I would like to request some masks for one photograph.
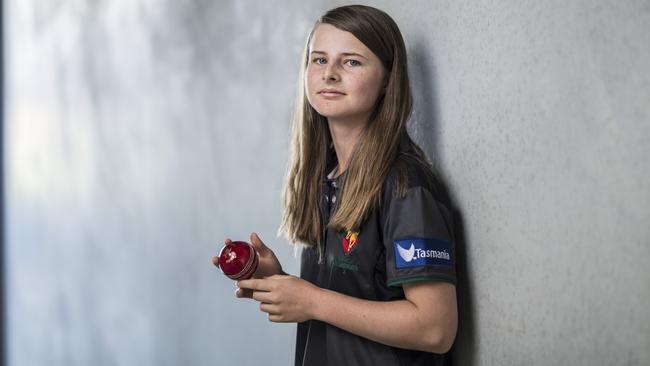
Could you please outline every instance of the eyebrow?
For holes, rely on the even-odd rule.
[[[361,57],[367,59],[367,57],[361,54],[353,52],[345,52],[341,54],[344,56],[356,56]],[[315,53],[327,55],[327,53],[323,51],[312,51],[311,54],[313,54]]]

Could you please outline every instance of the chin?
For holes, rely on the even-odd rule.
[[[343,117],[347,115],[347,113],[330,109],[326,108],[314,108],[320,115],[326,118],[338,118]]]
[[[313,108],[322,116],[328,118],[343,118],[351,116],[356,114],[356,111],[352,111],[346,108],[342,108],[339,106],[329,106],[317,105]]]

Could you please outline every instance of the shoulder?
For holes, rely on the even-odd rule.
[[[383,189],[384,202],[396,199],[404,199],[409,191],[418,190],[423,190],[431,194],[435,200],[449,207],[449,199],[447,191],[445,187],[442,183],[439,175],[432,166],[418,158],[411,152],[400,152],[392,164],[385,181]]]

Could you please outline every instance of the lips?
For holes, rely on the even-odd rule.
[[[317,93],[325,97],[336,97],[345,95],[346,94],[340,91],[339,90],[326,88],[327,89],[323,89]]]

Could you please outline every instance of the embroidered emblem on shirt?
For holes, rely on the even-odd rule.
[[[359,232],[357,232],[349,230],[345,235],[345,236],[342,240],[343,247],[345,255],[346,254],[348,254],[353,248],[357,243]],[[343,234],[343,232],[340,233]]]
[[[437,266],[445,266],[452,267],[454,262],[451,253],[451,244],[449,241],[430,238],[407,238],[394,241],[395,259],[395,264],[396,268],[420,267],[428,265]]]
[[[359,272],[359,268],[358,265],[353,262],[350,258],[351,257],[336,257],[334,260],[333,265],[344,270],[344,274],[346,270],[347,270],[355,272]]]

